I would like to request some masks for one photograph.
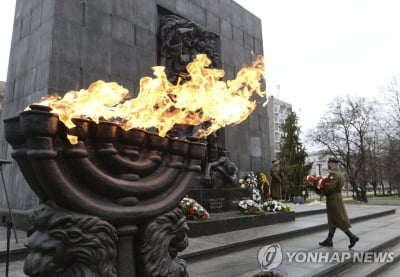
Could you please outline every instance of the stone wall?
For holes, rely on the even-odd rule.
[[[5,92],[5,85],[6,83],[2,81],[0,81],[0,121],[1,119],[1,115],[3,108],[3,103]]]
[[[91,83],[99,79],[118,82],[133,93],[137,91],[140,77],[152,75],[151,67],[157,64],[157,42],[158,19],[160,11],[167,11],[188,19],[206,28],[219,36],[221,55],[220,65],[226,72],[226,79],[232,79],[243,64],[250,64],[256,54],[263,54],[262,43],[261,21],[232,0],[119,0],[115,1],[103,0],[70,0],[66,1],[46,0],[17,0],[5,99],[4,103],[3,118],[9,118],[18,115],[25,107],[46,95],[55,93],[62,94],[69,90],[77,90],[88,87]],[[249,169],[266,170],[270,164],[267,133],[268,119],[265,110],[258,108],[249,119],[238,126],[225,128],[219,140],[230,152],[232,160],[239,166],[241,176]],[[12,208],[27,210],[37,205],[38,201],[29,188],[16,165],[12,164],[4,169],[8,190],[12,197]],[[1,149],[1,156],[10,158],[10,148],[2,138]],[[4,195],[0,193],[0,207],[5,207]]]

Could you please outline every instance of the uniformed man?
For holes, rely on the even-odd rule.
[[[340,228],[350,239],[349,250],[353,247],[360,238],[352,233],[349,229],[351,226],[344,204],[341,193],[345,182],[345,179],[338,165],[339,161],[334,158],[329,158],[328,163],[329,174],[328,177],[328,185],[322,188],[322,192],[326,197],[326,201],[328,224],[329,230],[328,237],[323,241],[318,243],[319,245],[332,247],[333,243],[332,241],[336,228]]]
[[[282,176],[281,171],[279,165],[279,161],[277,160],[273,160],[272,163],[272,167],[270,171],[271,179],[271,195],[272,199],[276,200],[280,200],[281,198],[281,194]]]

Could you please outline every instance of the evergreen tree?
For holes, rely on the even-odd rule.
[[[280,153],[277,155],[280,160],[283,177],[283,195],[287,198],[293,199],[293,197],[302,195],[302,191],[306,191],[306,187],[303,183],[303,178],[307,176],[312,166],[312,162],[307,164],[305,160],[308,155],[305,150],[305,148],[300,141],[300,128],[298,125],[298,118],[295,112],[291,112],[286,119],[282,126],[283,136],[282,134],[280,145]]]

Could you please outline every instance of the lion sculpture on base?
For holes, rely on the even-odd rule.
[[[140,276],[153,277],[185,277],[189,276],[186,269],[186,263],[184,260],[177,257],[178,253],[184,250],[188,245],[188,240],[187,233],[189,230],[184,213],[184,208],[179,206],[170,212],[160,216],[145,226],[141,231],[139,246],[140,257],[142,266],[141,269]]]
[[[30,215],[30,219],[33,226],[28,232],[27,247],[30,251],[25,261],[24,268],[24,273],[29,276],[44,277],[116,277],[117,246],[116,245],[118,238],[116,229],[109,223],[97,217],[73,213],[55,206],[53,203],[47,203],[36,210]]]

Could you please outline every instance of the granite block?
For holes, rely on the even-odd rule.
[[[196,3],[198,5],[203,8],[207,9],[209,5],[210,1],[211,0],[197,0]]]
[[[263,43],[261,39],[258,39],[257,36],[254,40],[254,54],[257,55],[263,55],[264,51],[263,47]]]
[[[240,230],[248,228],[250,226],[254,226],[254,216],[240,216],[240,217],[227,220],[227,224],[226,229],[227,232],[232,231]]]
[[[215,213],[227,211],[237,210],[236,202],[250,197],[250,193],[248,190],[239,188],[228,188],[226,189],[192,189],[188,190],[188,196],[194,199],[198,202],[209,212]]]
[[[156,0],[157,6],[172,11],[176,10],[176,4],[177,0]]]
[[[41,0],[41,6],[42,10],[41,17],[41,22],[42,24],[46,22],[50,21],[54,18],[56,1],[54,0]],[[57,1],[60,2],[67,2],[65,1]]]
[[[134,18],[135,14],[135,9],[139,9],[141,7],[138,5],[139,1],[124,0],[120,0],[118,1],[113,1],[112,11],[113,15],[119,17],[123,18],[127,20],[131,20]],[[140,1],[140,5],[141,4],[145,1]]]
[[[250,228],[266,226],[272,225],[277,223],[288,222],[295,220],[294,212],[287,212],[267,213],[264,215],[246,215],[238,213],[234,214],[231,213],[224,216],[212,214],[209,220],[188,220],[187,222],[190,229],[188,236],[192,238],[217,234],[221,234],[226,232],[249,229]]]
[[[190,229],[189,233],[188,231],[188,236],[191,237],[207,236],[208,235],[217,234],[226,232],[227,225],[226,222],[215,221],[211,220],[205,220],[201,221],[188,221],[188,225]]]
[[[82,26],[78,24],[66,22],[55,20],[54,25],[53,39],[52,44],[49,40],[44,40],[40,43],[46,45],[42,51],[41,59],[37,62],[42,62],[46,57],[50,55],[48,48],[52,46],[53,55],[56,57],[74,64],[79,65],[81,62],[82,51],[83,47],[82,32]],[[47,37],[49,35],[44,33],[43,37]]]
[[[188,14],[189,8],[189,3],[191,2],[184,0],[176,0],[176,4],[175,8],[178,13],[179,14],[184,15]]]
[[[254,50],[254,38],[250,33],[246,32],[244,34],[244,42],[245,42],[244,44],[245,48],[250,50]]]
[[[89,6],[94,6],[98,9],[107,14],[112,14],[113,12],[113,6],[115,3],[120,1],[101,0],[86,0]]]
[[[220,20],[220,23],[221,35],[225,37],[230,40],[234,39],[233,38],[233,33],[232,26],[230,22],[224,19]]]
[[[220,21],[219,17],[208,11],[206,13],[206,23],[205,25],[208,30],[216,34],[219,34],[220,32]]]
[[[244,35],[243,30],[242,30],[237,27],[233,26],[233,39],[237,44],[242,45],[244,44]]]
[[[66,22],[64,21],[73,22],[77,24],[81,24],[83,19],[85,10],[84,9],[84,5],[86,2],[79,0],[70,0],[66,1],[55,1],[55,8],[54,13],[56,18],[61,21]]]
[[[13,26],[12,38],[11,45],[12,43],[12,47],[18,42],[21,37],[21,31],[22,19],[21,17],[19,18],[15,18]]]
[[[154,77],[152,69],[153,65],[157,65],[157,54],[156,47],[155,43],[152,45],[147,45],[147,47],[137,47],[136,49],[136,53],[135,60],[137,72],[138,77],[141,78],[147,76],[149,76]]]
[[[153,50],[156,51],[157,41],[157,34],[151,30],[138,25],[135,25],[135,44],[139,46],[148,48]]]
[[[132,22],[122,18],[114,17],[112,19],[112,38],[130,45],[135,45],[135,28],[133,23]]]
[[[158,22],[157,18],[157,13],[158,11],[154,0],[150,0],[152,1],[142,1],[139,6],[135,9],[135,16],[130,20],[133,20],[134,24],[141,26],[150,30],[154,33],[157,32]],[[154,20],[149,20],[149,18],[153,19]]]
[[[18,76],[24,73],[25,73],[27,66],[29,62],[29,36],[25,37],[26,38],[21,39],[16,48],[15,55],[13,58],[13,61],[16,65],[15,70],[15,74]]]
[[[71,90],[77,90],[81,89],[80,78],[80,69],[79,65],[72,64],[64,62],[59,64],[58,68],[57,85],[56,83],[57,88],[58,88],[65,91],[65,92]],[[49,85],[53,84],[50,80]]]
[[[275,213],[268,213],[265,215],[258,216],[254,218],[254,227],[258,227],[270,225],[275,224],[279,221],[276,219],[281,216],[279,213],[279,215]]]
[[[23,95],[27,95],[31,94],[34,89],[35,85],[36,72],[36,68],[32,68],[34,69],[27,70],[26,75],[25,73],[24,84]]]
[[[214,9],[210,7],[210,10],[212,10],[217,14],[223,19],[228,19],[232,11],[232,7],[231,5],[233,1],[229,0],[217,0],[219,1],[215,1],[217,5],[216,9]]]
[[[85,45],[83,56],[84,61],[83,65],[86,70],[96,70],[102,72],[107,72],[110,66],[111,54],[110,48],[111,50],[112,40],[110,36],[98,33],[92,33],[85,31],[84,35]],[[90,44],[90,47],[85,46]]]
[[[86,10],[86,15],[85,26],[86,28],[88,33],[95,33],[107,36],[111,36],[112,26],[112,20],[114,16],[112,14],[106,13],[95,6],[88,6]]]
[[[22,18],[21,25],[20,38],[24,38],[30,34],[31,19],[31,15],[29,14]]]
[[[112,76],[117,76],[125,78],[131,78],[136,73],[135,64],[135,48],[131,45],[121,42],[117,40],[113,40],[112,46],[111,67]]]
[[[291,221],[295,220],[295,212],[291,211],[293,212],[285,212],[277,213],[277,215],[280,215],[276,217],[277,221],[277,223],[281,223],[284,222]]]
[[[243,31],[245,27],[244,20],[244,15],[245,11],[243,7],[239,4],[235,2],[233,2],[231,6],[231,12],[229,16],[233,25],[236,27],[242,29]]]
[[[31,32],[36,31],[34,30],[38,29],[41,24],[42,9],[41,5],[36,5],[32,11],[31,22]]]
[[[30,16],[32,10],[35,4],[33,1],[20,1],[24,3],[22,3],[21,12],[20,14],[24,17]]]
[[[17,77],[16,77],[15,81],[14,96],[12,99],[9,100],[14,101],[20,96],[23,95],[24,89],[24,83],[25,75],[21,75]]]
[[[255,35],[256,22],[257,18],[256,16],[247,11],[244,11],[243,14],[244,18],[245,30],[247,32],[253,36]]]
[[[186,14],[185,14],[187,17],[188,18],[201,26],[205,27],[206,25],[206,13],[205,9],[198,5],[194,2],[188,2],[188,10]]]
[[[48,82],[49,78],[49,69],[48,71],[50,64],[48,60],[37,65],[36,68],[35,84],[34,91],[38,91],[43,89],[47,87]]]

